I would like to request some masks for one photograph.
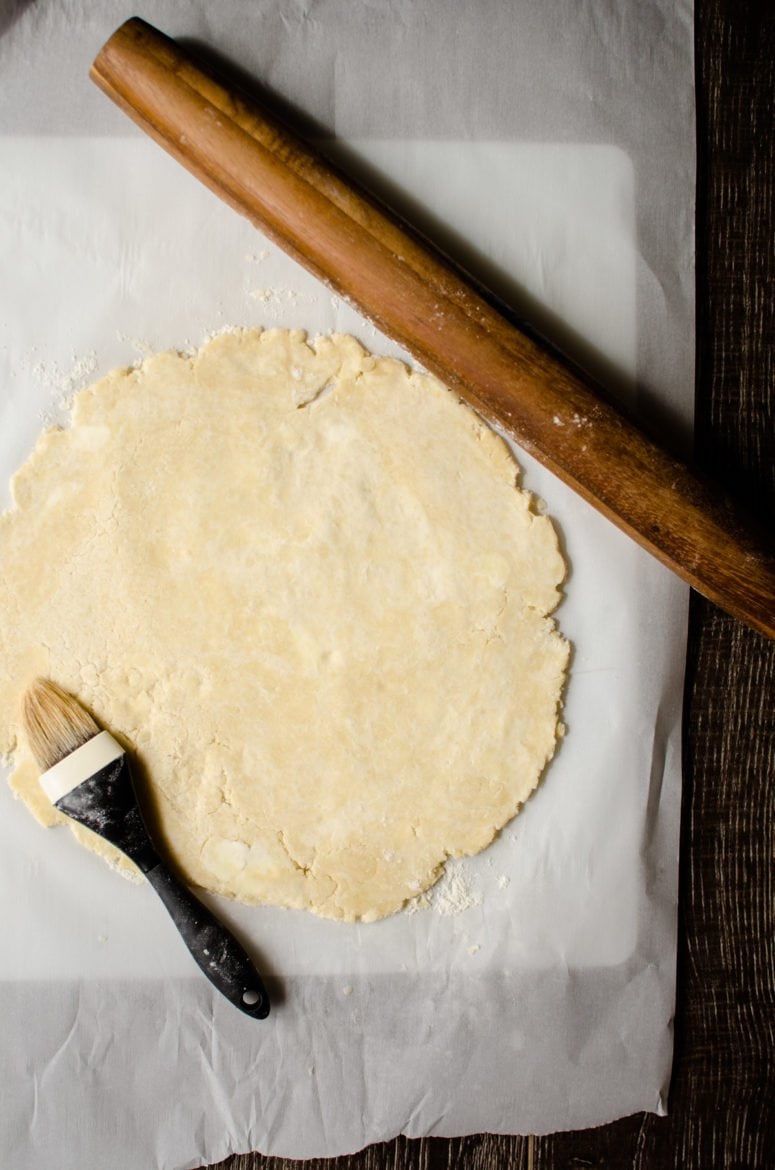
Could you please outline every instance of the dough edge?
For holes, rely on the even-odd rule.
[[[171,351],[149,357],[138,367],[114,371],[82,391],[74,398],[72,424],[66,428],[52,428],[41,435],[31,456],[12,479],[16,507],[2,519],[35,506],[28,489],[35,483],[39,468],[51,458],[51,453],[79,427],[90,425],[93,404],[122,395],[128,384],[156,376],[158,372],[183,364],[193,371],[198,361],[227,356],[235,347],[261,339],[261,344],[287,343],[295,347],[294,352],[308,352],[312,363],[326,363],[336,356],[336,378],[341,381],[344,369],[349,377],[375,372],[386,377],[398,376],[411,381],[425,392],[455,397],[429,374],[415,371],[395,359],[370,355],[356,340],[345,335],[328,335],[309,343],[303,330],[243,329],[219,335],[192,354],[181,354]],[[511,802],[507,816],[498,823],[482,826],[473,848],[448,851],[425,875],[418,890],[405,893],[392,907],[355,914],[334,912],[330,917],[371,921],[392,913],[435,883],[442,874],[447,858],[471,855],[485,848],[518,811],[543,776],[562,730],[559,714],[569,647],[557,632],[554,622],[545,615],[540,623],[554,650],[553,668],[557,678],[554,725],[551,730],[551,744],[538,768],[534,783]],[[13,792],[24,799],[35,816],[45,825],[67,823],[80,842],[99,854],[127,877],[140,881],[137,869],[116,849],[66,818],[48,804],[37,782],[35,768],[19,739],[16,721],[2,727],[2,750],[16,755],[16,767],[10,781]],[[519,469],[506,443],[466,406],[466,424],[487,451],[497,478],[509,483],[510,490],[518,494]],[[310,385],[303,378],[294,408],[322,406],[320,377]],[[26,673],[29,678],[47,668],[38,647],[29,657]],[[207,887],[232,898],[239,896],[225,881],[220,888],[208,882]],[[328,917],[326,908],[289,900],[288,906],[302,906]],[[56,680],[73,689],[78,680],[60,675]],[[547,518],[534,516],[535,520],[552,527]],[[323,389],[331,378],[325,375]],[[284,840],[281,846],[291,855]]]

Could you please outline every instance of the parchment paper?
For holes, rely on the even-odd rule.
[[[558,621],[575,648],[565,708],[568,735],[530,804],[485,854],[457,865],[434,907],[366,926],[333,924],[299,913],[210,901],[261,959],[276,1005],[265,1024],[243,1018],[202,980],[150,889],[130,885],[60,831],[44,833],[4,786],[0,792],[0,1009],[3,1019],[1,1145],[10,1166],[181,1170],[249,1149],[295,1157],[337,1155],[395,1135],[542,1132],[599,1124],[641,1109],[664,1112],[672,1049],[680,780],[680,723],[687,589],[523,453],[516,452],[525,480],[557,521],[571,572]],[[435,3],[157,4],[140,13],[172,35],[202,39],[294,103],[335,153],[568,350],[674,443],[690,432],[693,374],[693,121],[691,5],[672,1],[585,6],[495,2],[466,6]],[[91,58],[128,12],[116,3],[61,5],[0,5],[0,256],[0,479],[4,485],[46,423],[65,420],[74,389],[154,348],[188,348],[222,327],[257,324],[349,331],[377,352],[401,352],[138,134],[86,79]]]

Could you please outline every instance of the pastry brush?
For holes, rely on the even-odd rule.
[[[251,1017],[263,1020],[269,1013],[268,994],[250,958],[238,941],[165,865],[153,843],[142,818],[125,749],[107,730],[101,730],[89,712],[72,696],[42,677],[32,684],[23,698],[22,719],[31,750],[42,771],[41,786],[57,809],[113,844],[136,864],[162,900],[192,956],[208,979],[232,1004]]]

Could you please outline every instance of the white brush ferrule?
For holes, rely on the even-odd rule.
[[[104,729],[41,775],[40,782],[51,802],[55,804],[58,800],[99,771],[125,754],[125,749]]]

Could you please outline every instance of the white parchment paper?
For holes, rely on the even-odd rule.
[[[209,900],[239,931],[269,975],[275,1010],[264,1024],[242,1018],[201,979],[149,888],[129,885],[61,831],[44,833],[5,788],[0,792],[0,1006],[4,1030],[0,1142],[13,1166],[180,1170],[250,1149],[296,1157],[340,1154],[395,1135],[540,1132],[598,1124],[638,1110],[664,1111],[672,1048],[680,779],[680,722],[687,590],[523,452],[517,452],[526,486],[544,500],[558,525],[571,572],[557,621],[575,648],[564,710],[569,733],[535,797],[486,853],[458,864],[432,907],[367,926],[334,924],[300,913]],[[675,439],[688,431],[692,405],[693,163],[690,5],[655,1],[570,10],[562,3],[391,4],[358,9],[344,3],[183,4],[166,1],[144,15],[171,34],[203,39],[310,115],[310,128],[443,245],[599,374],[628,404]],[[87,80],[88,63],[128,12],[116,3],[63,6],[53,3],[0,5],[0,257],[0,478],[3,484],[29,453],[42,426],[65,419],[76,388],[152,349],[187,348],[230,324],[350,331],[376,352],[401,352],[139,135]]]

